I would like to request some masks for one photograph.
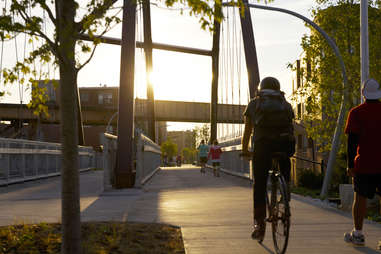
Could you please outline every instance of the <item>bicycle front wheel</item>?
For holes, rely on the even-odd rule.
[[[280,175],[276,177],[273,177],[272,182],[273,180],[272,186],[273,185],[271,192],[271,208],[272,206],[271,217],[272,231],[274,246],[277,254],[285,254],[288,243],[290,226],[290,216],[289,197],[288,193],[287,186],[283,177]]]

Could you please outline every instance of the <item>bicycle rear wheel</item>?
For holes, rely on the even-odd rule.
[[[272,176],[271,201],[271,219],[273,240],[275,249],[277,254],[285,254],[288,243],[290,224],[290,214],[289,199],[288,195],[287,186],[283,176],[279,175],[275,176]]]

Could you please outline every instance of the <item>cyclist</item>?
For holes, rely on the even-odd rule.
[[[267,183],[268,171],[271,167],[272,163],[272,154],[275,152],[282,152],[286,153],[288,157],[282,158],[279,162],[281,171],[287,183],[290,181],[290,171],[291,165],[289,157],[293,155],[295,151],[295,140],[293,132],[293,124],[294,114],[291,106],[284,97],[284,93],[280,89],[280,83],[275,77],[266,77],[260,83],[260,89],[256,97],[250,101],[244,113],[245,126],[242,141],[242,154],[247,157],[251,156],[248,150],[250,137],[253,131],[253,137],[252,139],[254,151],[252,159],[253,172],[254,176],[253,186],[254,190],[254,223],[252,235],[252,239],[263,240],[265,232],[266,205],[265,192]]]
[[[381,91],[378,82],[373,79],[368,79],[363,83],[362,95],[366,98],[365,102],[356,107],[352,108],[349,113],[346,125],[345,132],[348,136],[347,158],[347,172],[349,176],[353,177],[354,195],[353,207],[352,211],[354,227],[352,231],[344,234],[344,241],[352,243],[356,245],[365,245],[365,238],[362,231],[364,218],[367,210],[367,198],[372,199],[377,191],[381,197],[381,165],[379,162],[380,151],[379,146],[381,142],[381,101]],[[381,240],[378,248],[381,248]]]
[[[205,144],[205,141],[203,140],[201,140],[201,142],[198,148],[199,154],[199,159],[201,168],[200,171],[201,173],[205,173],[205,165],[207,162],[208,158],[209,146]]]

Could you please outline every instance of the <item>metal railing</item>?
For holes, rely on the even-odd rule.
[[[135,187],[139,187],[144,184],[160,169],[161,159],[161,153],[160,146],[155,143],[143,134],[138,131],[135,131],[134,140],[134,152],[133,156],[135,163],[135,168],[136,172],[135,177]],[[101,137],[101,142],[103,145],[103,158],[104,180],[104,188],[107,189],[114,185],[115,181],[115,168],[117,145],[117,136],[105,133]]]
[[[240,137],[225,141],[224,141],[219,144],[222,148],[223,152],[221,158],[221,171],[230,174],[247,178],[252,179],[252,171],[250,168],[251,163],[247,160],[243,159],[239,156],[242,150],[241,137]]]
[[[17,139],[0,138],[0,186],[43,178],[60,175],[61,171],[61,144]],[[79,155],[79,159],[78,166],[80,171],[87,170],[95,167],[95,151],[90,147],[84,147],[80,146],[78,149]]]
[[[242,152],[241,137],[237,137],[220,143],[220,146],[222,146],[223,153],[221,157],[221,171],[229,174],[251,179],[253,179],[253,175],[251,167],[251,163],[247,160],[242,159],[239,155]],[[298,183],[296,179],[298,174],[296,164],[296,160],[304,161],[305,162],[320,166],[320,172],[324,174],[324,169],[326,165],[322,159],[320,162],[311,160],[301,157],[298,154],[291,157],[291,163],[295,165],[291,165],[291,179],[294,184]]]
[[[160,168],[161,162],[161,151],[160,146],[155,143],[147,137],[141,133],[137,133],[139,134],[135,136],[136,140],[136,173],[135,186],[138,187],[142,185],[148,181]]]
[[[324,168],[326,164],[325,165],[324,160],[319,161],[321,162],[311,160],[309,159],[303,158],[299,156],[293,155],[295,156],[292,156],[293,159],[300,160],[306,162],[308,162],[315,165],[319,165],[320,167],[320,173],[323,174],[324,174]]]

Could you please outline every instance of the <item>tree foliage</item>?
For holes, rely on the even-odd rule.
[[[293,99],[297,101],[300,100],[304,102],[306,111],[304,116],[305,124],[309,136],[313,138],[320,146],[321,152],[328,152],[331,148],[331,140],[336,126],[336,122],[339,112],[343,92],[341,70],[337,59],[332,50],[321,35],[311,29],[311,35],[305,35],[302,39],[302,46],[304,50],[304,66],[301,71],[303,79],[302,85],[297,91]],[[313,12],[314,21],[328,33],[335,41],[343,58],[346,67],[348,78],[349,101],[346,102],[347,108],[352,108],[360,103],[360,85],[361,81],[360,74],[360,26],[359,19],[360,11],[358,1],[317,1],[326,4],[332,4],[328,7],[323,9],[320,7],[316,8]],[[381,81],[381,42],[379,39],[381,36],[381,10],[374,8],[369,8],[369,50],[370,76]],[[346,142],[344,139],[340,149],[343,153]]]
[[[47,99],[43,88],[38,90],[37,80],[47,80],[50,74],[41,72],[35,67],[35,62],[43,63],[54,66],[59,69],[60,77],[60,88],[61,92],[60,101],[62,140],[62,214],[63,236],[62,253],[80,253],[80,220],[79,197],[78,148],[77,104],[79,105],[77,81],[78,73],[85,65],[91,61],[97,47],[101,42],[100,37],[109,31],[113,26],[121,21],[117,15],[118,9],[111,8],[117,0],[88,0],[85,7],[80,6],[79,1],[69,0],[9,0],[10,4],[4,9],[0,19],[0,40],[9,40],[21,33],[30,35],[29,44],[39,40],[40,45],[32,50],[25,58],[17,62],[14,67],[1,70],[5,83],[18,83],[23,84],[28,83],[37,89],[30,106],[35,108],[37,114],[48,111],[45,105]],[[215,6],[208,1],[200,0],[165,0],[166,6],[172,6],[176,3],[188,5],[191,9],[190,14],[198,16],[202,28],[213,30],[213,19],[223,20],[222,1],[214,1]],[[168,143],[168,155],[177,153],[177,147]],[[92,41],[86,42],[80,38],[87,33]],[[45,22],[49,22],[51,29],[44,30]],[[236,1],[232,5],[243,6],[241,1]],[[41,13],[46,14],[47,19],[41,18]]]
[[[57,28],[58,22],[55,5],[55,1],[39,0],[10,0],[10,4],[3,10],[4,14],[0,18],[0,38],[3,40],[9,40],[21,33],[29,35],[28,43],[35,45],[39,44],[23,59],[19,61],[11,68],[2,70],[5,84],[18,82],[22,85],[28,85],[36,91],[29,106],[35,109],[35,113],[41,113],[41,111],[47,115],[47,109],[45,105],[47,99],[45,90],[37,85],[39,79],[48,82],[49,72],[43,72],[37,67],[36,62],[57,68],[60,61],[65,62],[67,56],[63,55],[59,50],[59,39],[62,35]],[[116,0],[91,0],[86,4],[87,13],[80,16],[78,10],[80,6],[77,2],[72,0],[74,8],[73,13],[77,21],[73,23],[73,29],[72,34],[75,45],[75,51],[72,53],[75,60],[73,71],[75,76],[92,58],[96,48],[101,41],[99,37],[106,33],[113,26],[121,21],[115,14],[115,10],[112,12],[108,11]],[[80,39],[80,35],[88,34],[92,41],[86,42]],[[52,26],[53,30],[44,28],[47,24]],[[43,19],[41,13],[46,13],[47,18]]]
[[[183,148],[182,154],[185,162],[189,163],[194,161],[195,159],[196,161],[197,154],[197,150],[193,148],[190,148],[187,147]]]
[[[168,156],[166,157],[171,158],[176,155],[177,155],[178,149],[177,144],[175,144],[171,139],[167,139],[161,146],[161,150],[162,154]]]
[[[204,143],[208,143],[208,142],[210,138],[210,125],[208,124],[204,124],[201,126],[196,126],[193,130],[195,136],[195,140],[196,144],[198,144],[203,140],[206,142]]]

